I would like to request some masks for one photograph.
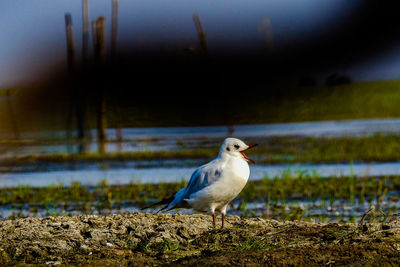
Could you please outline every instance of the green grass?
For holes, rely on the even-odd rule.
[[[267,249],[274,249],[278,248],[278,246],[271,244],[265,241],[261,240],[262,238],[254,236],[248,236],[242,240],[241,241],[235,249],[237,251],[253,251]]]
[[[307,138],[298,138],[276,137],[272,138],[264,145],[257,148],[255,152],[261,156],[260,161],[264,163],[270,163],[289,162],[293,163],[300,162],[343,162],[362,161],[366,162],[381,161],[396,161],[400,159],[400,135],[383,135],[377,134],[377,135],[362,137],[338,137],[330,138],[326,137],[318,138],[311,137]]]
[[[137,152],[115,153],[108,153],[104,154],[100,153],[71,154],[63,154],[41,155],[31,155],[27,156],[17,157],[8,160],[4,160],[1,162],[5,164],[9,162],[8,161],[16,163],[21,162],[34,162],[38,161],[53,162],[82,161],[116,160],[141,160],[164,159],[196,158],[206,158],[216,156],[218,149],[197,149],[195,150],[188,150],[166,151],[149,151]]]
[[[316,218],[320,221],[326,221],[330,219],[327,214],[307,215],[308,209],[323,209],[334,206],[346,205],[356,210],[364,206],[366,202],[370,207],[374,202],[378,211],[382,209],[386,213],[397,213],[400,206],[388,206],[385,201],[389,198],[396,202],[400,200],[397,196],[400,191],[400,176],[380,177],[334,177],[322,178],[307,172],[303,172],[296,175],[285,173],[281,176],[272,178],[266,178],[259,181],[250,181],[238,197],[238,207],[237,211],[245,217],[255,216],[256,212],[239,203],[262,202],[269,207],[266,217],[288,220],[296,220]],[[69,214],[71,212],[104,214],[112,210],[116,211],[126,206],[144,206],[170,196],[186,185],[186,183],[132,184],[117,186],[111,186],[105,181],[93,187],[86,187],[77,182],[70,186],[54,185],[43,187],[20,186],[15,188],[0,188],[0,206],[11,205],[16,212],[13,217],[21,216],[21,211],[27,209],[34,213],[40,208],[47,210],[45,215],[50,216]],[[300,207],[298,201],[306,203],[306,207]]]
[[[292,176],[286,172],[282,176],[271,178],[266,178],[256,181],[249,181],[239,198],[244,201],[268,200],[271,202],[278,202],[283,200],[298,199],[307,199],[322,198],[328,200],[330,198],[341,199],[345,199],[354,201],[355,197],[361,201],[359,197],[363,196],[364,201],[396,191],[400,191],[400,176],[378,177],[371,177],[357,178],[344,176],[323,178],[318,176],[300,172]],[[141,205],[146,204],[151,199],[155,200],[165,198],[176,192],[181,188],[186,186],[186,182],[175,183],[141,184],[134,183],[120,186],[109,185],[107,181],[104,181],[95,186],[89,187],[84,186],[78,182],[73,182],[71,186],[57,185],[52,185],[44,187],[40,187],[22,186],[6,188],[0,188],[0,205],[32,203],[36,203],[44,205],[61,202],[63,203],[72,202],[90,202],[99,201],[103,203],[120,203],[123,201],[127,201]],[[242,210],[246,209],[246,205],[241,205]]]
[[[286,122],[309,121],[336,120],[356,119],[377,118],[400,117],[400,111],[397,104],[400,103],[400,80],[387,80],[385,81],[355,82],[351,84],[331,87],[323,85],[318,85],[314,87],[298,88],[293,87],[289,88],[282,88],[282,93],[277,95],[273,95],[268,98],[258,102],[249,108],[248,112],[255,114],[253,122]],[[247,114],[245,110],[242,114]]]
[[[184,126],[203,125],[221,125],[312,121],[381,118],[393,118],[400,117],[400,110],[397,105],[400,101],[400,80],[384,80],[382,81],[356,82],[351,84],[331,87],[323,85],[317,85],[313,87],[300,87],[290,84],[264,88],[245,88],[252,93],[249,101],[240,106],[228,103],[221,111],[215,107],[211,109],[202,109],[200,113],[196,108],[186,108],[183,113],[181,107],[165,106],[161,108],[153,107],[149,108],[145,105],[120,106],[120,103],[109,103],[107,118],[109,127],[115,127],[117,121],[122,122],[122,127]],[[22,101],[17,101],[14,106],[15,112],[20,130],[37,131],[45,129],[65,129],[66,110],[70,107],[65,103],[57,103],[56,107],[53,100],[48,107],[41,103],[32,103],[32,96],[30,90],[13,90],[18,92],[17,97]],[[96,122],[93,110],[90,110],[90,127],[96,127]],[[2,123],[2,129],[10,128],[8,117],[0,118]],[[119,105],[119,112],[115,111],[114,105]],[[3,115],[8,116],[7,109],[4,109]]]

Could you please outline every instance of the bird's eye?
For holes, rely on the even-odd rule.
[[[239,145],[235,145],[233,146],[237,149],[239,149]]]
[[[225,149],[228,151],[230,151],[230,148],[228,147]]]

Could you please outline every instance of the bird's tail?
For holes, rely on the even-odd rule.
[[[171,195],[173,196],[164,199],[158,202],[152,204],[148,206],[141,208],[141,210],[144,210],[152,207],[159,206],[165,204],[158,212],[157,210],[157,213],[167,208],[170,203],[174,200],[175,196],[176,195]]]

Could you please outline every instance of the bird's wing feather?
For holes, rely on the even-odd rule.
[[[211,162],[200,167],[193,173],[190,179],[184,195],[184,198],[188,198],[190,195],[199,191],[213,183],[218,180],[221,175],[222,171],[222,170],[216,161],[211,161]]]
[[[168,204],[167,210],[173,209],[179,207],[185,207],[187,204],[186,199],[190,198],[190,195],[199,191],[208,186],[217,180],[221,176],[222,170],[216,160],[215,160],[208,163],[197,168],[193,173],[186,187],[181,189],[175,196],[174,200]]]

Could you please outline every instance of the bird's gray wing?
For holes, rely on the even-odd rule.
[[[186,187],[180,190],[175,194],[174,199],[166,208],[168,210],[181,207],[186,207],[187,205],[186,199],[190,198],[190,195],[199,191],[216,181],[221,176],[222,170],[216,166],[218,166],[214,160],[209,163],[201,166],[194,171]]]
[[[195,170],[190,179],[182,199],[189,198],[190,195],[199,191],[208,186],[214,182],[218,180],[221,175],[222,171],[220,168],[216,167],[219,164],[212,164],[215,162],[211,162],[202,166]]]

